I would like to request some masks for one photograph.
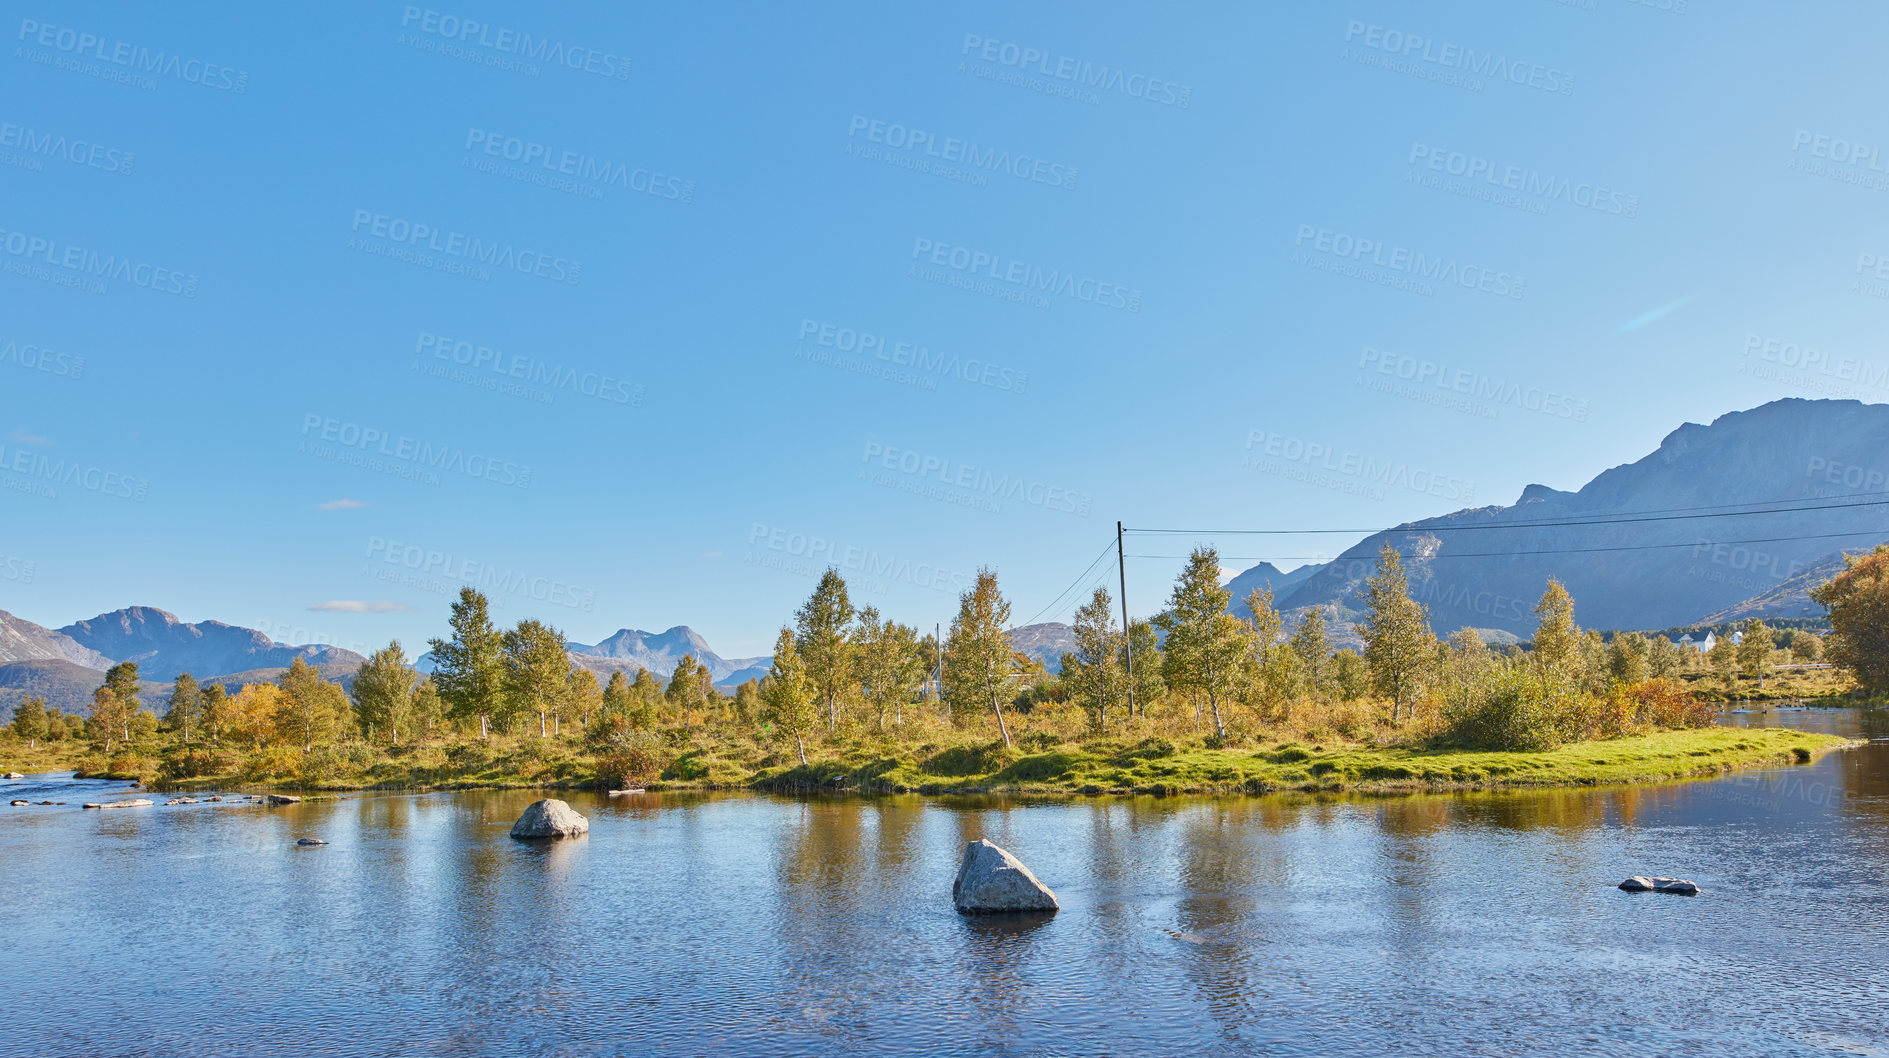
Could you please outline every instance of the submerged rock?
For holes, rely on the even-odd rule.
[[[154,803],[148,799],[133,799],[98,803],[84,803],[82,807],[86,809],[108,809],[138,807],[150,806]]]
[[[587,833],[589,821],[565,802],[557,799],[542,799],[529,806],[510,830],[511,837],[522,839],[545,839],[571,837]]]
[[[325,840],[314,838],[309,838],[305,837],[297,840],[296,844],[299,846],[319,846],[329,844]]]
[[[1054,912],[1060,909],[1054,893],[1040,882],[1029,869],[1008,852],[984,838],[967,845],[952,891],[954,904],[959,913],[968,915],[1013,912]]]
[[[271,794],[266,796],[266,803],[270,805],[283,805],[300,803],[301,799],[299,796]]]
[[[1619,889],[1632,892],[1650,891],[1689,895],[1698,895],[1701,891],[1696,884],[1688,880],[1666,877],[1633,876],[1620,883]]]

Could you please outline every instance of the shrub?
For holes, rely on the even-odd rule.
[[[262,782],[299,779],[300,775],[301,755],[293,747],[275,746],[260,750],[250,755],[244,763],[239,776],[244,782]]]
[[[661,741],[650,733],[634,729],[626,729],[623,735],[615,740],[611,749],[597,758],[596,772],[599,782],[605,789],[619,789],[643,786],[656,779],[664,771],[667,755]]]
[[[1715,718],[1715,710],[1713,705],[1694,696],[1683,684],[1667,679],[1652,679],[1628,686],[1625,690],[1626,696],[1633,701],[1643,722],[1666,728],[1697,728],[1711,726]]]
[[[160,764],[159,777],[170,781],[193,778],[219,772],[228,764],[206,747],[189,747],[173,753],[165,757]]]
[[[1441,705],[1439,741],[1453,745],[1503,751],[1538,752],[1587,736],[1595,726],[1595,705],[1571,681],[1541,672],[1528,664],[1497,664],[1452,685]]]

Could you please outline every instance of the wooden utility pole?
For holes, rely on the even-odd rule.
[[[1129,714],[1132,718],[1135,713],[1132,644],[1129,634],[1130,628],[1126,598],[1125,577],[1125,559],[1123,545],[1123,524],[1118,520],[1117,525],[1118,568],[1123,626],[1124,645],[1128,683]]]

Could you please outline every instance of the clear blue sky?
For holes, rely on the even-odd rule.
[[[488,578],[501,621],[539,615],[588,643],[622,627],[694,626],[725,656],[760,654],[829,559],[854,575],[856,600],[925,627],[950,618],[956,588],[982,563],[997,568],[1020,621],[1036,615],[1111,539],[1114,527],[1376,526],[1514,498],[1531,481],[1566,488],[1648,452],[1674,427],[1786,395],[1885,397],[1834,369],[1788,370],[1803,349],[1883,365],[1889,248],[1889,132],[1882,128],[1884,10],[1866,3],[1790,6],[1705,0],[1396,4],[1346,5],[922,5],[776,6],[580,5],[14,6],[0,89],[0,608],[52,626],[133,603],[357,647],[437,635],[459,580]],[[1130,562],[1132,609],[1158,606],[1177,562]],[[1289,565],[1346,544],[1235,541],[1225,551]],[[1351,473],[1365,459],[1401,467],[1389,484]],[[1179,556],[1184,539],[1130,549]]]

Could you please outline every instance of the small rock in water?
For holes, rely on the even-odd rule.
[[[22,779],[25,777],[22,773],[16,772],[6,772],[4,778],[11,780],[16,779]]]
[[[224,799],[220,796],[212,796],[208,798],[207,797],[206,802],[220,802]]]
[[[1666,877],[1633,876],[1620,883],[1619,888],[1631,892],[1652,891],[1688,895],[1698,895],[1701,891],[1696,884],[1688,880]]]
[[[1014,912],[1054,912],[1060,909],[1054,893],[1040,882],[1029,869],[1008,852],[985,839],[968,844],[952,892],[954,904],[959,913],[969,915]]]
[[[317,846],[329,844],[325,841],[320,839],[304,837],[297,840],[296,844],[299,846]]]
[[[84,803],[82,807],[86,809],[109,809],[150,806],[154,803],[147,799],[133,799],[99,803]]]
[[[30,805],[30,802],[26,800],[15,800],[11,801],[11,806],[26,806]]]
[[[588,821],[565,802],[557,799],[542,799],[529,806],[509,832],[512,837],[522,839],[545,839],[571,837],[587,833]]]
[[[644,788],[633,787],[629,788],[608,791],[608,796],[619,796],[635,794],[641,794],[645,792]]]
[[[266,802],[271,805],[285,805],[298,803],[302,800],[299,796],[275,794],[271,794],[266,796]]]
[[[40,805],[52,805],[55,803],[48,800],[44,800],[38,803]]]

